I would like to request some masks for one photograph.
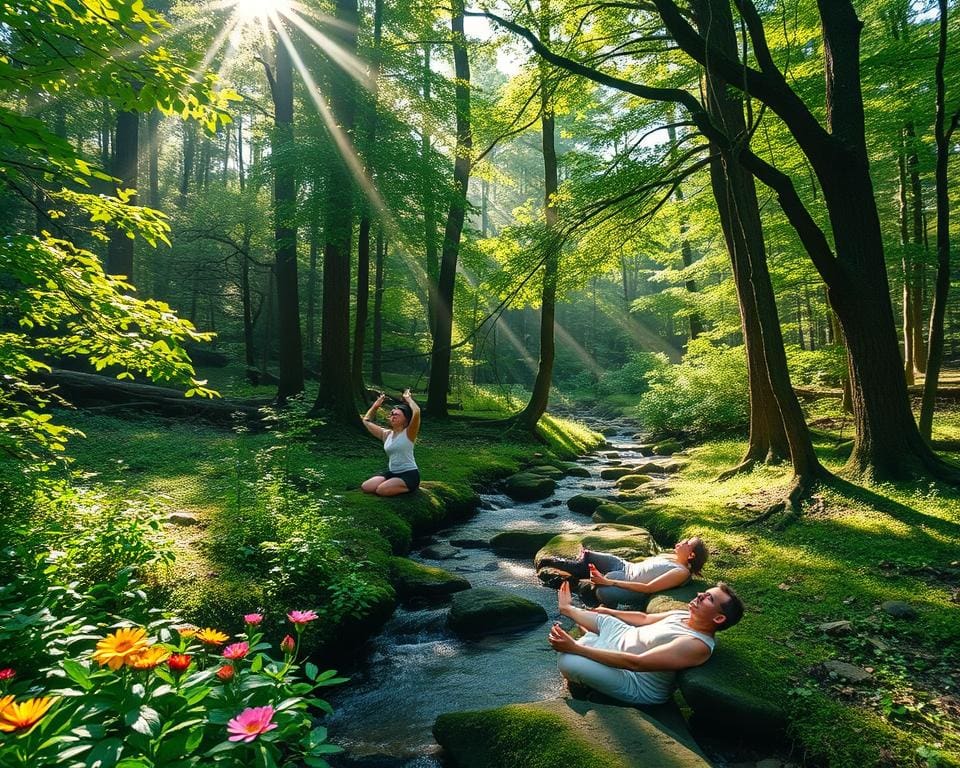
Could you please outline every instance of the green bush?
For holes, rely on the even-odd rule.
[[[791,379],[794,385],[809,386],[822,386],[839,387],[847,371],[846,353],[843,345],[830,345],[814,351],[804,350],[795,345],[787,345],[786,350]]]
[[[690,342],[687,353],[681,363],[676,365],[664,365],[653,370],[648,375],[649,389],[641,396],[636,414],[648,431],[660,433],[684,433],[692,435],[717,434],[744,430],[748,422],[748,392],[746,362],[743,347],[715,346],[706,340],[698,339]]]
[[[619,369],[602,374],[599,380],[599,392],[603,395],[632,394],[641,395],[649,389],[651,376],[657,372],[669,366],[669,359],[662,353],[654,353],[642,351],[633,354],[629,360]]]

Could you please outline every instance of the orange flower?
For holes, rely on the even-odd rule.
[[[188,625],[180,627],[175,627],[180,637],[184,639],[190,639],[196,636],[199,631],[197,627]]]
[[[112,670],[117,670],[127,662],[129,658],[137,656],[147,648],[147,632],[141,628],[121,628],[98,642],[92,657],[100,666],[107,665]]]
[[[227,641],[229,637],[227,634],[211,628],[206,628],[197,632],[196,637],[197,639],[206,644],[215,645],[220,645]]]
[[[152,669],[167,659],[170,655],[170,651],[158,645],[154,645],[147,648],[135,655],[129,657],[126,662],[129,667],[140,670],[147,670]]]
[[[54,697],[32,698],[22,702],[9,704],[0,711],[0,731],[9,733],[30,728],[42,719],[55,701]]]
[[[1,697],[0,698],[0,716],[2,716],[3,711],[11,704],[12,704],[15,698],[13,695],[6,695]]]

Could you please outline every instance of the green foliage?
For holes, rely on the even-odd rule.
[[[803,350],[794,345],[787,345],[786,349],[788,362],[792,381],[798,385],[805,385],[839,387],[847,372],[846,351],[842,345],[829,345],[816,350]]]
[[[640,395],[648,390],[650,381],[655,375],[669,364],[667,357],[662,353],[654,353],[641,351],[633,354],[627,362],[618,370],[608,371],[601,375],[598,384],[598,388],[601,394],[607,395],[618,394],[631,394]]]
[[[648,390],[641,396],[637,409],[637,416],[648,430],[660,433],[685,433],[695,435],[715,434],[741,430],[746,427],[748,414],[747,372],[743,348],[712,344],[706,340],[698,339],[689,343],[687,354],[679,365],[655,367],[648,376]]]

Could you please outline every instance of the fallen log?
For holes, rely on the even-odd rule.
[[[172,417],[191,417],[219,423],[229,423],[239,418],[247,420],[260,420],[260,407],[269,404],[268,400],[242,400],[214,399],[197,397],[187,398],[181,390],[149,384],[118,380],[114,378],[83,372],[54,369],[36,376],[38,382],[50,388],[65,401],[77,407],[92,407],[105,410],[138,412],[146,411]]]

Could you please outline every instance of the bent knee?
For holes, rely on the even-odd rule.
[[[366,493],[375,493],[379,487],[383,484],[384,480],[379,478],[371,478],[362,483],[361,490]]]
[[[577,661],[578,657],[574,654],[560,653],[557,662],[558,669],[561,675],[568,680],[579,681],[580,678]]]

